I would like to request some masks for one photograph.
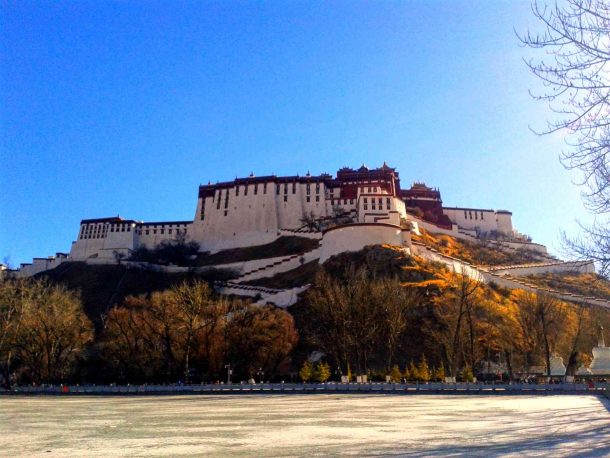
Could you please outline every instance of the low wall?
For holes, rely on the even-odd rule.
[[[316,232],[303,230],[287,229],[281,229],[277,232],[281,236],[296,236],[301,237],[318,240],[322,238],[322,232]]]
[[[535,251],[541,254],[546,255],[548,254],[546,246],[537,243],[529,242],[502,241],[498,242],[511,248],[516,249],[523,249]]]
[[[592,385],[581,383],[544,384],[470,383],[382,383],[378,382],[366,383],[335,383],[331,382],[306,384],[296,383],[221,384],[177,385],[78,386],[16,387],[10,391],[0,389],[0,394],[7,395],[147,395],[174,394],[285,394],[342,393],[346,394],[363,392],[385,394],[448,394],[517,395],[556,394],[560,395],[575,394],[607,395],[608,383],[597,382]]]
[[[388,224],[356,223],[332,228],[324,232],[322,240],[321,252],[319,262],[323,263],[331,257],[340,253],[359,251],[369,245],[383,245],[383,244],[410,247],[410,232],[398,226]]]
[[[507,273],[514,276],[523,276],[534,275],[552,272],[563,272],[586,273],[595,273],[595,266],[593,261],[576,261],[574,262],[563,262],[527,265],[519,266],[510,266],[503,268],[491,268],[490,270],[499,274]]]
[[[446,266],[449,270],[481,282],[485,281],[484,277],[481,271],[467,262],[448,256],[442,254],[436,250],[428,247],[420,243],[413,243],[413,252],[427,260],[440,263]]]

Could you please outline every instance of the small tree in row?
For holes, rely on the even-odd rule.
[[[311,380],[314,380],[323,383],[329,379],[331,374],[330,367],[327,363],[320,362],[314,367],[307,359],[301,368],[299,372],[299,376],[303,382],[307,383]]]

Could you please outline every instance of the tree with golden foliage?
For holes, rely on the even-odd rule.
[[[52,285],[43,280],[29,280],[15,281],[9,280],[0,283],[0,296],[2,300],[2,352],[5,363],[8,367],[7,359],[13,357],[19,364],[18,369],[22,380],[38,383],[55,383],[66,381],[83,358],[86,346],[93,340],[93,326],[85,314],[78,295],[59,285]]]
[[[107,317],[100,349],[101,358],[124,380],[138,381],[155,380],[188,382],[194,372],[207,379],[219,378],[225,363],[230,363],[235,369],[235,375],[246,377],[261,369],[270,376],[284,365],[297,340],[297,336],[291,316],[282,310],[266,306],[255,306],[247,302],[214,295],[206,282],[196,281],[191,283],[182,283],[162,292],[156,292],[149,296],[127,297],[123,306],[112,309]]]
[[[407,327],[409,313],[418,302],[421,294],[417,289],[404,287],[397,277],[376,278],[363,267],[357,268],[352,264],[348,266],[342,278],[336,278],[324,271],[318,273],[312,286],[305,295],[304,322],[304,331],[310,345],[320,349],[335,359],[336,364],[345,372],[350,368],[356,368],[358,373],[366,373],[373,361],[382,361],[387,373],[395,362],[398,345]]]
[[[465,359],[467,353],[471,362],[475,359],[475,309],[478,305],[477,293],[481,290],[481,282],[471,278],[464,272],[442,270],[437,274],[442,283],[439,283],[440,294],[434,298],[434,309],[433,322],[429,324],[431,333],[441,346],[444,358],[448,363],[448,369],[451,376],[455,376],[460,365],[460,361]]]
[[[241,301],[233,301],[226,317],[227,357],[236,369],[237,374],[252,376],[259,370],[270,376],[282,369],[287,371],[287,365],[292,350],[298,340],[292,316],[283,310],[270,306],[259,306]]]

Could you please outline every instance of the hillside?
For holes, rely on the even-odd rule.
[[[593,274],[563,273],[547,273],[538,275],[532,275],[524,278],[530,283],[553,289],[559,291],[572,293],[587,296],[597,297],[610,300],[610,282],[599,275]]]
[[[304,253],[313,249],[319,245],[319,241],[303,237],[293,236],[283,236],[268,244],[223,250],[213,254],[205,253],[200,253],[197,258],[195,265],[200,266],[206,266],[248,261],[273,257],[286,256]]]
[[[478,243],[455,238],[447,235],[439,234],[433,234],[425,230],[420,228],[421,235],[413,234],[412,239],[413,241],[422,243],[437,250],[445,255],[454,257],[476,265],[488,265],[492,266],[503,265],[512,265],[523,264],[548,260],[535,251],[527,249],[519,249],[508,251],[499,250],[492,242],[482,240]]]
[[[80,291],[81,296],[86,314],[94,324],[96,329],[100,329],[102,316],[108,311],[111,306],[121,303],[126,296],[133,295],[148,294],[152,292],[164,290],[187,279],[198,278],[209,280],[224,279],[227,274],[221,271],[211,271],[204,274],[182,273],[172,274],[140,269],[129,269],[122,265],[89,265],[83,262],[67,262],[52,270],[41,273],[36,277],[46,277],[52,282],[64,284],[68,289]]]
[[[376,245],[334,256],[322,265],[312,261],[269,277],[245,282],[242,286],[253,298],[260,287],[285,290],[308,283],[309,288],[295,297],[287,312],[276,308],[253,307],[240,301],[244,315],[234,317],[245,337],[234,340],[235,353],[228,357],[220,351],[218,359],[198,353],[198,376],[219,379],[226,356],[246,367],[241,354],[253,355],[258,351],[255,344],[264,336],[277,343],[283,364],[269,362],[269,374],[282,379],[297,371],[308,356],[317,351],[324,353],[329,364],[354,373],[366,373],[378,380],[384,380],[388,372],[416,374],[415,365],[429,364],[435,374],[441,369],[468,380],[467,368],[482,376],[488,357],[508,375],[545,365],[546,357],[541,333],[547,332],[555,353],[560,354],[571,372],[590,360],[589,354],[596,341],[598,325],[610,326],[610,312],[602,307],[583,308],[574,303],[555,300],[544,305],[545,295],[536,296],[523,290],[500,288],[491,283],[481,283],[457,272],[449,265],[418,255],[411,255],[403,247]],[[86,313],[99,332],[103,324],[102,317],[129,295],[143,295],[165,290],[187,279],[201,278],[209,282],[227,280],[227,272],[211,269],[204,274],[184,273],[170,274],[119,265],[88,265],[84,263],[65,263],[43,275],[50,280],[80,291]],[[547,275],[531,280],[559,289],[556,282],[581,293],[610,296],[610,285],[591,275]],[[123,341],[120,332],[112,344],[124,349],[125,369],[135,354],[142,368],[148,368],[147,356],[141,350],[151,336],[130,321],[129,331],[136,340]],[[81,377],[98,381],[100,358],[112,366],[115,352],[103,353],[94,344],[83,370]],[[150,307],[158,306],[158,302],[143,299],[130,302],[110,316],[117,320],[130,314],[134,321]],[[463,245],[450,238],[430,236],[426,237],[457,258]],[[540,327],[540,309],[552,314],[553,327],[546,331]],[[155,380],[163,374],[143,370],[134,380]],[[270,338],[265,327],[278,325],[287,332]],[[183,336],[183,324],[169,320],[177,326],[173,335],[178,343]],[[220,332],[216,346],[221,350],[225,336]],[[116,368],[115,377],[133,376]],[[472,250],[465,257],[481,256],[479,252]],[[165,361],[162,350],[154,359]],[[250,309],[259,312],[255,321]],[[172,379],[179,380],[181,369]],[[98,331],[96,339],[104,338]]]

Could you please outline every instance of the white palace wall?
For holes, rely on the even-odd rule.
[[[70,257],[74,260],[83,260],[93,256],[108,259],[114,259],[114,252],[126,254],[136,246],[136,223],[131,221],[126,221],[118,223],[102,222],[86,222],[86,219],[81,225],[77,240],[73,242],[70,253]]]
[[[410,231],[397,226],[381,223],[357,223],[333,228],[326,231],[323,236],[319,262],[322,263],[331,257],[340,253],[358,251],[369,245],[375,245],[386,244],[396,246],[410,247]]]
[[[384,244],[410,247],[410,232],[401,229],[405,220],[413,222],[415,231],[420,226],[432,231],[475,240],[477,233],[495,231],[514,236],[510,211],[443,207],[439,192],[423,185],[401,192],[398,172],[384,164],[380,169],[369,169],[364,165],[356,170],[345,167],[338,171],[335,178],[328,174],[284,177],[271,176],[242,178],[213,185],[200,186],[195,215],[193,221],[155,222],[148,223],[116,217],[82,220],[78,236],[71,249],[69,259],[97,263],[114,262],[117,253],[126,256],[133,250],[143,246],[153,248],[166,241],[174,240],[179,236],[199,243],[201,251],[215,252],[226,249],[269,244],[282,235],[299,235],[322,239],[320,253],[321,262],[338,253],[358,250],[367,245]],[[431,203],[441,227],[406,213],[404,198],[422,202],[421,210]],[[303,219],[310,217],[324,220],[328,225],[341,224],[322,233],[309,234]],[[24,272],[36,272],[50,264],[48,260],[35,259],[33,263],[23,265]],[[333,219],[337,209],[343,210],[343,219]],[[527,244],[542,253],[546,250],[541,245]],[[503,242],[503,246],[515,248],[515,242]],[[291,260],[281,264],[283,268],[292,264]],[[353,224],[342,224],[351,219]],[[441,207],[447,218],[440,214]]]
[[[511,213],[501,210],[496,211],[492,210],[465,208],[453,208],[443,207],[443,213],[448,216],[452,223],[456,224],[461,228],[468,230],[476,230],[484,233],[492,231],[500,232],[511,235],[513,234],[512,219]]]
[[[325,185],[321,183],[316,194],[316,183],[310,183],[310,189],[307,195],[307,183],[277,183],[271,182],[233,186],[216,190],[213,196],[199,197],[193,229],[193,239],[200,243],[203,251],[215,251],[231,248],[267,244],[276,239],[280,229],[296,229],[303,226],[302,218],[306,215],[312,214],[316,217],[326,217],[330,212],[329,205],[325,197]]]

